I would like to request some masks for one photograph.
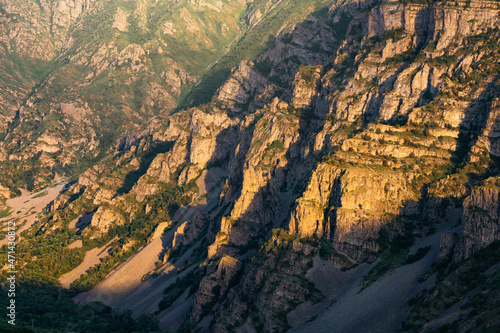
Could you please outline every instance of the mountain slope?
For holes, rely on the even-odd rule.
[[[119,154],[85,171],[70,188],[53,202],[37,227],[24,234],[25,241],[20,245],[23,283],[53,283],[80,263],[84,253],[119,237],[103,261],[71,285],[79,301],[95,300],[133,310],[136,317],[143,312],[133,304],[138,291],[153,304],[162,328],[180,330],[265,332],[330,330],[344,304],[363,303],[364,309],[385,319],[390,308],[367,302],[364,296],[394,298],[401,308],[382,330],[416,331],[455,328],[466,332],[498,329],[498,314],[494,311],[498,260],[498,139],[499,74],[500,4],[494,1],[418,3],[340,1],[308,17],[290,32],[279,34],[260,55],[240,62],[208,103],[182,110],[149,124],[147,129],[128,134],[121,142]],[[340,331],[361,331],[377,323],[353,312],[354,324],[345,320]],[[89,226],[77,231],[70,226],[72,220],[93,214]],[[130,274],[129,268],[142,264],[153,267],[148,274]],[[128,291],[113,283],[127,277],[138,288]],[[32,243],[46,243],[46,248],[27,254]],[[49,258],[54,248],[63,245],[58,262]],[[79,239],[84,245],[79,250],[66,247]],[[53,267],[47,278],[38,274],[47,265]],[[399,296],[401,290],[390,285],[399,281],[404,288],[404,300]],[[475,269],[483,274],[480,280],[470,279]],[[161,250],[155,247],[163,230]],[[181,313],[182,321],[169,321]]]
[[[281,30],[298,20],[278,14],[289,7],[289,2],[256,1],[249,7],[245,1],[181,1],[177,2],[159,1],[152,3],[145,1],[68,1],[59,2],[35,1],[7,3],[3,4],[3,59],[5,87],[0,94],[4,102],[1,113],[5,121],[0,145],[0,159],[6,172],[0,182],[17,194],[20,187],[43,187],[56,173],[72,175],[112,154],[124,134],[138,129],[153,118],[166,116],[177,108],[194,85],[206,81],[203,86],[213,90],[214,84],[211,77],[199,79],[243,37],[253,40],[250,45],[239,46],[224,63],[234,64],[246,57],[248,52],[257,52],[266,41],[253,39],[264,30],[269,36],[278,32],[278,27],[269,28],[269,21],[280,24]],[[293,7],[285,13],[300,17],[315,9],[311,8]],[[36,176],[30,181],[24,176],[27,172]]]

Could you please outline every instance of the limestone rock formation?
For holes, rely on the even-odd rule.
[[[460,239],[454,254],[454,260],[457,261],[469,258],[480,249],[484,248],[500,238],[500,222],[499,218],[500,206],[499,196],[500,194],[499,181],[498,177],[487,178],[484,185],[473,190],[471,194],[464,202],[464,212],[462,220],[463,230],[463,235]]]
[[[53,71],[28,97],[0,145],[0,160],[22,171],[22,162],[43,162],[37,185],[50,181],[49,173],[82,160],[91,165],[53,202],[28,239],[28,246],[43,239],[57,243],[80,241],[104,242],[115,236],[120,239],[98,269],[88,272],[74,286],[90,287],[155,239],[154,270],[135,278],[140,285],[115,303],[140,315],[146,308],[133,297],[142,292],[149,312],[157,312],[163,329],[224,332],[282,332],[293,328],[307,330],[323,320],[328,321],[337,298],[365,294],[392,279],[401,278],[413,309],[437,303],[430,317],[409,316],[416,327],[391,327],[395,330],[439,329],[440,323],[452,325],[455,319],[465,324],[475,313],[450,320],[445,310],[469,306],[458,290],[451,296],[441,289],[469,279],[467,265],[474,267],[478,252],[492,268],[498,264],[491,258],[499,239],[499,78],[500,5],[493,1],[436,1],[431,4],[411,1],[295,1],[212,2],[196,1],[160,2],[139,1],[132,10],[92,2],[77,18],[72,6],[60,8],[78,29],[91,10],[106,9],[109,43],[93,42],[80,50],[76,33],[60,58],[69,62]],[[237,57],[249,51],[248,37],[260,36],[270,25],[280,33],[266,41],[266,49],[248,60]],[[70,72],[74,81],[48,103],[45,94]],[[82,214],[93,215],[89,226],[77,234],[67,226]],[[288,23],[309,12],[300,25],[275,27],[277,15],[289,15]],[[213,37],[216,26],[228,47],[226,58],[217,50],[223,41]],[[240,13],[241,22],[227,18],[219,22],[222,13]],[[205,104],[189,100],[214,91]],[[397,326],[409,313],[406,305],[398,313]],[[197,41],[181,49],[177,37]],[[471,285],[470,299],[476,299],[479,285]],[[64,133],[75,128],[81,131],[68,139]],[[249,27],[244,33],[236,28],[246,20]],[[175,109],[181,99],[194,103]],[[205,52],[203,62],[194,50]],[[150,18],[159,30],[150,30]],[[135,33],[144,39],[128,40]],[[69,266],[80,257],[66,259]],[[447,294],[441,306],[436,300]]]

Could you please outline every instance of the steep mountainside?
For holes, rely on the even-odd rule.
[[[292,25],[326,1],[312,1],[309,7],[295,6],[293,1],[258,0],[249,4],[245,1],[82,1],[65,0],[61,1],[5,1],[0,3],[2,24],[2,82],[0,115],[2,119],[0,149],[0,161],[7,172],[0,178],[0,183],[15,193],[22,187],[39,188],[52,179],[56,173],[72,175],[110,155],[118,146],[118,140],[126,133],[143,128],[144,123],[165,117],[182,104],[191,89],[204,81],[204,74],[211,75],[209,82],[213,86],[213,74],[223,79],[227,77],[226,68],[233,66],[251,53],[263,48],[269,37]],[[228,55],[217,68],[211,69],[227,52]],[[230,51],[239,43],[245,44],[236,51]],[[9,192],[4,191],[3,196],[8,198]],[[251,37],[253,43],[245,43]],[[266,31],[265,37],[258,35]]]
[[[364,1],[340,0],[320,10],[309,8],[310,15],[287,32],[285,23],[258,56],[246,54],[248,39],[243,38],[186,97],[192,107],[171,113],[158,95],[150,95],[150,114],[163,115],[121,138],[117,154],[86,170],[71,187],[50,204],[38,225],[25,233],[19,246],[22,283],[57,288],[61,276],[79,265],[88,251],[108,244],[109,249],[100,263],[72,283],[68,293],[78,302],[100,301],[116,308],[131,310],[134,317],[154,313],[161,329],[210,332],[366,332],[368,328],[381,331],[494,332],[500,328],[498,308],[500,177],[499,173],[500,51],[500,1]],[[140,57],[105,75],[121,75],[132,84],[144,68],[142,57],[148,55],[129,45],[123,49]],[[205,85],[224,73],[222,66],[245,54],[208,103],[200,104],[195,99],[211,91]],[[271,8],[255,2],[248,6],[247,27],[254,32]],[[27,102],[48,105],[41,93],[49,84],[42,84]],[[172,56],[173,65],[184,70],[188,79],[197,76]],[[304,2],[296,1],[281,9],[302,8]],[[29,318],[42,319],[34,310]],[[64,66],[77,66],[73,59]],[[48,322],[45,327],[62,328]],[[44,277],[44,267],[52,267]],[[189,6],[202,6],[194,0]],[[71,246],[81,240],[82,247]]]

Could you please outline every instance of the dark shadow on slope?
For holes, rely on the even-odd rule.
[[[127,174],[121,187],[116,191],[116,196],[122,195],[128,193],[137,182],[141,176],[143,176],[147,171],[150,165],[154,159],[158,154],[164,153],[168,151],[173,147],[174,143],[172,142],[153,142],[152,145],[154,147],[142,156],[140,164],[137,170],[132,171]]]
[[[92,212],[87,214],[87,213],[82,214],[81,218],[80,216],[79,218],[75,225],[76,233],[77,235],[81,235],[82,231],[84,230],[91,224],[92,220],[94,214],[97,209]]]
[[[232,229],[240,229],[240,233],[249,238],[246,246],[240,246],[236,244],[230,244],[236,251],[236,256],[244,255],[270,238],[273,223],[284,213],[289,213],[291,204],[283,205],[275,200],[277,195],[282,187],[286,192],[294,192],[288,202],[293,203],[296,198],[304,191],[308,180],[316,165],[318,156],[313,156],[305,162],[302,157],[306,148],[314,143],[318,128],[322,128],[325,122],[325,118],[316,116],[312,119],[307,118],[315,113],[307,109],[299,123],[299,131],[301,138],[289,148],[287,157],[288,161],[287,166],[271,170],[272,174],[267,184],[259,189],[249,206],[262,205],[265,210],[262,215],[250,210],[243,214],[238,225],[234,225]],[[250,149],[251,140],[253,136],[253,128],[247,128],[248,133],[242,133],[240,140],[243,136],[247,138],[243,145],[239,142],[231,142],[233,146],[231,151],[236,151],[237,144],[241,144],[236,156],[231,155],[230,160],[234,161],[232,167],[237,172],[229,177],[228,183],[231,194],[227,194],[227,202],[235,200],[241,192],[241,187],[243,180],[243,172],[247,154]],[[219,227],[221,219],[227,209],[226,205],[219,202],[217,213],[210,230],[216,231]],[[217,145],[221,147],[221,143],[227,141],[224,135],[217,138]],[[213,156],[214,163],[220,160],[217,156]],[[223,161],[221,165],[229,167],[228,163]],[[125,186],[123,194],[129,190]],[[351,71],[348,75],[352,75],[355,71]],[[137,174],[130,176],[138,178]],[[300,163],[307,163],[305,167]],[[199,205],[194,205],[195,210]],[[300,179],[296,180],[298,175]]]
[[[267,226],[260,232],[250,229],[244,230],[241,234],[247,236],[252,234],[256,242],[251,244],[257,246],[268,240],[271,234],[271,229],[272,221],[280,217],[281,213],[275,213],[281,209],[289,213],[293,208],[287,207],[280,207],[280,203],[276,201],[276,188],[286,188],[286,190],[294,192],[291,199],[292,204],[306,188],[307,182],[313,171],[321,154],[317,156],[311,156],[310,161],[304,161],[302,156],[307,148],[311,148],[319,131],[324,125],[326,121],[326,115],[317,110],[315,101],[314,99],[312,105],[308,108],[306,108],[300,113],[299,128],[300,139],[294,144],[288,148],[287,156],[288,162],[286,166],[273,170],[273,175],[265,186],[264,186],[256,193],[253,201],[248,205],[251,207],[258,205],[263,205],[267,212],[262,217],[250,212],[243,213],[240,221],[235,222],[244,225],[251,221],[256,221],[263,222]],[[298,175],[294,173],[295,167],[302,164],[307,164],[307,171]],[[341,78],[341,82],[346,80],[351,77],[355,72],[351,67],[347,66],[348,70]],[[354,134],[358,131],[359,121],[352,125]],[[253,247],[246,246],[239,251],[240,254]],[[291,180],[289,176],[301,176],[298,181]],[[277,175],[282,175],[285,174],[284,181],[278,179]],[[322,90],[322,86],[318,83],[317,90]],[[292,151],[295,156],[289,156]],[[269,219],[269,215],[271,221],[264,222]]]
[[[232,222],[226,243],[220,243],[216,259],[224,254],[228,254],[241,260],[245,264],[245,258],[253,254],[267,241],[272,237],[272,230],[275,222],[284,223],[280,219],[289,215],[293,203],[305,189],[308,180],[316,164],[316,160],[313,156],[309,157],[309,161],[302,160],[301,156],[308,145],[314,142],[315,137],[314,128],[311,123],[302,119],[299,123],[300,138],[287,149],[287,164],[283,167],[264,167],[254,172],[268,173],[269,177],[266,184],[261,186],[256,193],[249,192],[244,195],[253,196],[246,211],[241,214],[237,220]],[[252,266],[246,264],[232,281],[230,286],[216,294],[209,304],[220,304],[226,301],[231,289],[237,288],[244,280],[245,275]],[[235,187],[231,199],[236,200],[241,199],[242,182],[244,167],[238,171],[238,182],[234,183]],[[256,301],[259,292],[254,288],[248,289],[240,289],[244,293],[250,302]],[[280,198],[282,191],[295,193],[289,195],[289,199],[282,202]],[[249,159],[248,152],[245,152],[240,163],[247,164]],[[247,151],[251,151],[250,144]],[[273,164],[278,161],[273,160]],[[261,284],[266,282],[261,280]]]
[[[231,231],[232,235],[228,235],[228,249],[230,254],[241,256],[258,248],[268,240],[272,235],[271,231],[275,222],[280,222],[282,227],[287,218],[281,221],[276,220],[288,216],[292,208],[293,203],[304,191],[321,154],[315,155],[311,152],[308,157],[304,157],[306,149],[312,150],[316,137],[326,121],[326,115],[317,115],[316,103],[314,99],[309,107],[294,113],[298,120],[298,127],[299,139],[289,147],[285,155],[287,162],[285,166],[277,168],[271,166],[269,170],[263,168],[262,173],[272,173],[266,184],[259,189],[248,206],[248,210],[241,214],[240,218],[232,224]],[[251,148],[250,142],[246,142],[244,150],[239,152],[239,158],[241,165],[236,166],[238,173],[230,184],[237,199],[241,193],[241,187],[243,183],[243,173],[248,159],[247,155]],[[288,198],[282,203],[279,197],[285,193],[289,193]],[[318,80],[316,89],[321,90],[322,88]],[[277,114],[281,112],[286,113],[286,110],[274,110]],[[238,245],[241,239],[245,240],[242,245]],[[255,207],[262,207],[261,211]],[[250,141],[253,136],[249,136]]]
[[[35,282],[21,282],[17,284],[16,297],[16,327],[20,328],[12,332],[33,332],[32,328],[37,331],[64,332],[70,331],[83,332],[153,332],[158,330],[158,323],[154,316],[147,314],[133,320],[131,311],[122,311],[113,309],[99,302],[92,302],[85,304],[76,304],[71,300],[75,295],[74,291],[67,290],[44,281]],[[3,305],[8,303],[7,290],[2,290],[0,300]],[[4,332],[1,326],[0,331]]]
[[[163,151],[160,146],[160,149],[152,151],[143,156],[138,170],[131,172],[127,175],[124,183],[121,188],[117,191],[117,195],[128,193],[134,184],[147,170],[155,156],[160,153],[167,151],[171,148],[164,147]],[[234,166],[237,171],[232,180],[235,182],[233,187],[236,191],[233,197],[237,197],[237,192],[241,190],[241,186],[243,179],[243,175],[242,171],[245,163],[245,157],[249,149],[253,135],[253,129],[249,129],[250,133],[244,134],[248,138],[247,142],[238,149],[238,154],[233,158],[242,164]],[[269,203],[272,198],[274,189],[270,185],[270,188],[265,188],[262,194],[257,195],[262,197],[264,202]],[[296,185],[300,188],[297,192],[299,193],[303,191],[307,182],[307,178],[311,174],[306,172],[303,176],[305,180],[302,185],[289,182],[287,184],[287,188],[290,189]],[[266,234],[269,233],[272,226],[272,221],[266,224],[259,236],[262,241],[267,240]],[[300,160],[300,156],[292,156],[289,163],[285,169],[292,167],[296,161]],[[217,143],[220,147],[226,141],[224,136],[217,137]],[[306,133],[312,132],[307,129],[303,121],[301,121],[301,132]],[[300,151],[301,140],[289,150]],[[230,142],[233,146],[232,151],[235,151],[239,142]],[[280,169],[274,171],[273,177],[275,177],[284,170]],[[272,211],[274,210],[274,206],[267,204],[265,209]],[[223,214],[226,206],[223,204],[219,211]],[[218,163],[219,159],[214,156],[212,163]],[[315,163],[311,163],[309,167],[311,172],[314,167]],[[309,142],[314,142],[314,135],[312,135]],[[220,161],[223,165],[231,160],[227,161]],[[194,206],[203,209],[202,205],[196,205]],[[207,255],[202,253],[200,259]],[[324,119],[321,119],[316,122],[324,122]],[[288,210],[288,207],[283,208]]]
[[[463,119],[460,125],[457,148],[452,157],[452,161],[455,166],[455,171],[463,167],[467,161],[467,157],[471,147],[473,147],[484,130],[490,114],[492,101],[494,97],[498,96],[499,84],[500,75],[497,75],[487,86],[485,90],[466,108]]]
[[[255,196],[256,198],[260,197],[262,199],[261,202],[257,201],[252,202],[249,206],[252,207],[253,204],[260,204],[266,201],[270,209],[279,209],[279,206],[273,205],[272,196],[273,185],[272,182],[275,178],[271,178],[267,185],[263,187],[259,190]],[[243,214],[240,223],[247,223],[251,220],[255,220],[260,218],[260,216],[253,216],[250,211],[247,215]],[[263,239],[262,237],[262,233],[256,232],[253,230],[244,230],[245,235],[252,234],[250,235],[258,240]],[[304,126],[305,125],[307,126],[311,123],[306,121],[301,121],[300,134],[306,134],[311,129]],[[415,202],[407,202],[403,204],[403,210],[406,210],[415,206]],[[282,169],[293,168],[293,163],[290,162],[285,168],[281,169],[276,169],[274,173],[278,173],[281,171],[287,171]],[[299,141],[300,143],[299,148],[305,147],[304,142]],[[266,223],[263,229],[270,226]],[[423,188],[423,194],[426,194],[425,188]],[[417,216],[411,218],[421,219]],[[314,137],[313,135],[310,140],[313,141]],[[243,219],[244,217],[248,217],[248,219]],[[249,250],[245,248],[240,250]],[[475,139],[477,141],[477,135]],[[239,228],[236,225],[235,228]],[[292,150],[292,147],[289,149]]]
[[[319,128],[324,125],[325,117],[320,118],[314,115],[312,108],[308,108],[299,117],[299,127],[300,139],[289,147],[286,157],[288,162],[285,167],[265,169],[261,172],[271,172],[268,183],[260,188],[248,205],[249,209],[231,226],[228,242],[223,244],[218,257],[225,253],[241,258],[247,256],[270,238],[273,225],[283,214],[288,215],[291,208],[291,204],[304,190],[308,180],[317,162],[316,156],[311,156],[306,163],[306,171],[302,170],[305,161],[301,161],[304,149],[314,143]],[[251,144],[255,137],[255,126],[260,118],[254,124],[236,132],[230,129],[219,134],[216,140],[217,146],[209,164],[209,171],[214,167],[233,171],[227,175],[227,186],[218,203],[208,214],[209,227],[208,238],[199,240],[207,247],[213,243],[215,234],[220,230],[221,219],[230,214],[232,203],[240,197],[242,188],[245,166],[249,158],[248,154],[251,150]],[[288,200],[282,203],[278,198],[280,193],[293,191]],[[225,293],[221,293],[217,299],[225,298]],[[224,152],[231,151],[229,158]],[[196,205],[190,209],[198,209]],[[240,281],[234,281],[235,285]]]
[[[253,251],[271,237],[271,230],[275,221],[282,223],[286,222],[293,203],[303,192],[321,154],[315,156],[311,156],[305,160],[302,157],[307,149],[312,147],[318,133],[325,124],[326,116],[323,111],[315,110],[316,106],[314,101],[312,106],[301,111],[299,117],[299,129],[300,139],[288,148],[287,157],[288,162],[286,166],[271,170],[272,176],[266,184],[260,188],[249,205],[250,210],[242,214],[238,221],[234,221],[229,238],[226,250],[231,254],[238,256],[243,256],[249,251]],[[283,191],[292,192],[289,201],[285,205],[276,199]],[[243,168],[242,167],[236,182],[230,183],[232,188],[238,188],[234,192],[241,191]],[[252,208],[256,206],[261,206],[265,209],[262,215]],[[341,77],[344,79],[351,77],[354,71],[350,71]],[[242,245],[237,245],[241,240],[241,236],[245,240]],[[284,215],[285,219],[281,221],[276,221]],[[305,170],[297,171],[306,164]],[[242,155],[247,155],[246,148]],[[231,237],[237,242],[234,244]],[[317,88],[322,89],[321,84]],[[295,73],[291,73],[293,78]]]
[[[275,43],[276,37],[268,31],[277,32],[286,21],[282,20],[282,24],[275,24],[282,18],[276,18],[277,14],[272,14],[271,16],[265,17],[262,23],[248,30],[231,50],[218,61],[203,77],[199,84],[192,88],[185,100],[178,110],[188,107],[197,106],[210,102],[218,88],[230,77],[232,69],[245,59],[254,61]],[[317,18],[321,17],[327,14],[327,7],[323,7],[310,14]],[[311,45],[314,51],[317,52],[322,48],[316,45]],[[276,13],[282,14],[283,10],[279,9]],[[305,20],[297,25],[309,23]],[[270,77],[270,82],[274,82]],[[325,49],[321,52],[327,52]],[[285,7],[284,11],[288,10]]]
[[[386,332],[396,332],[401,326],[401,322],[407,317],[410,310],[408,300],[418,295],[423,288],[431,289],[433,281],[428,281],[420,284],[418,280],[420,276],[430,269],[435,260],[439,248],[440,236],[442,232],[447,233],[450,226],[456,223],[453,219],[438,227],[435,234],[423,239],[416,239],[412,246],[414,239],[410,229],[405,230],[406,234],[385,233],[386,245],[385,252],[378,255],[383,258],[378,263],[373,265],[369,275],[363,280],[359,274],[353,281],[346,281],[342,287],[342,293],[332,298],[338,302],[332,302],[324,312],[316,311],[317,317],[310,323],[305,323],[293,332],[321,331],[321,327],[333,327],[332,332],[365,332],[367,327],[375,331]],[[365,289],[361,286],[367,282],[376,284]],[[359,311],[352,311],[353,308],[363,310]],[[411,228],[411,221],[407,222]],[[427,254],[421,252],[428,250]]]
[[[395,82],[400,74],[412,65],[423,49],[432,39],[435,31],[434,8],[430,7],[424,7],[417,12],[415,16],[415,46],[406,51],[391,58],[386,59],[386,63],[391,62],[402,63],[398,68],[393,75],[380,84],[377,93],[373,95],[367,103],[366,111],[366,119],[371,122],[380,116],[380,108],[384,100],[384,93],[385,89],[393,90]],[[408,118],[408,114],[398,114],[401,104],[401,100],[394,117],[387,121],[388,125],[406,124]],[[420,95],[415,107],[424,105],[430,101],[433,97],[427,89]],[[381,36],[375,38],[379,40]],[[386,33],[390,32],[391,30],[386,31]]]
[[[400,223],[403,228],[403,236],[397,232],[390,237],[395,241],[403,237],[406,242],[408,237],[408,243],[401,247],[404,251],[408,250],[411,244],[410,240],[414,237],[413,234],[417,228],[424,228],[428,227],[428,223],[424,220],[422,215],[416,212],[422,212],[426,206],[431,204],[427,197],[427,189],[429,184],[425,184],[421,190],[423,198],[418,204],[413,201],[404,202],[401,210]],[[461,127],[461,133],[465,132],[469,135],[472,135],[466,146],[468,149],[477,139],[485,125],[488,118],[491,101],[491,84],[487,89],[490,93],[486,92],[479,97],[466,111],[466,117],[473,117],[473,121],[463,123]],[[273,199],[266,197],[266,193],[272,193],[267,186],[262,188],[256,195],[256,197],[260,195],[264,200]],[[398,260],[401,259],[399,264],[404,265],[407,259],[407,254],[403,253]],[[307,133],[308,129],[301,126],[301,133]],[[258,241],[263,237],[258,234],[254,236]],[[249,222],[244,218],[247,216],[244,214],[241,222]],[[248,215],[248,219],[255,219],[256,216]],[[273,205],[271,200],[271,205],[275,210],[280,207]],[[244,230],[247,235],[254,230]],[[310,123],[301,121],[302,126]],[[477,108],[479,104],[480,111],[478,116]],[[439,212],[438,216],[442,216],[443,212]],[[393,244],[393,247],[401,245]],[[451,197],[448,201],[453,202]]]
[[[434,34],[435,30],[435,17],[434,13],[435,9],[431,7],[427,7],[418,11],[415,17],[415,25],[416,45],[427,44]]]

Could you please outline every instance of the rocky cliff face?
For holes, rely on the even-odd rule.
[[[67,47],[68,42],[66,38],[72,25],[92,6],[93,1],[87,0],[68,0],[55,3],[48,1],[42,1],[36,2],[32,1],[20,2],[4,1],[0,2],[2,10],[0,30],[1,34],[0,41],[3,47],[1,52],[2,62],[1,68],[3,89],[0,95],[0,115],[3,119],[0,129],[3,133],[6,129],[8,122],[12,121],[21,104],[28,96],[33,87],[39,83],[40,77],[49,70],[48,62],[54,59],[60,50]]]
[[[119,1],[45,1],[1,2],[2,60],[2,81],[5,88],[0,94],[0,110],[1,124],[0,159],[6,167],[16,171],[14,160],[29,166],[30,161],[47,171],[56,166],[58,173],[69,172],[78,163],[93,164],[116,150],[118,140],[127,133],[137,130],[153,118],[162,119],[170,114],[185,98],[194,85],[202,83],[201,77],[228,52],[232,44],[250,32],[250,27],[239,21],[240,16],[253,9],[247,6],[245,1],[196,2],[140,1],[130,6]],[[224,91],[232,91],[233,81],[247,86],[232,95],[235,111],[245,98],[262,93],[267,82],[262,76],[257,84],[255,70],[243,65],[221,91],[220,100],[229,105]],[[9,175],[0,182],[14,191],[27,184],[11,180],[23,177],[18,175]],[[34,178],[34,184],[27,187],[41,187],[54,173]],[[290,5],[270,2],[261,13]],[[231,61],[243,59],[244,53],[231,57]],[[254,42],[249,51],[261,46]],[[261,24],[269,24],[265,18]]]
[[[470,7],[444,3],[429,7],[386,3],[367,12],[354,14],[345,37],[349,42],[339,46],[331,64],[313,67],[305,60],[293,76],[282,76],[291,86],[282,96],[281,106],[291,110],[300,109],[297,144],[289,146],[287,157],[300,156],[300,167],[293,162],[283,167],[286,183],[282,181],[279,173],[273,178],[280,183],[281,191],[285,190],[291,175],[308,175],[299,194],[292,194],[290,214],[279,224],[303,238],[317,237],[329,240],[336,254],[330,257],[337,267],[347,267],[353,263],[374,259],[374,254],[382,249],[379,237],[383,231],[393,235],[409,225],[421,225],[423,234],[429,225],[443,218],[442,207],[450,200],[462,200],[467,196],[469,183],[462,172],[450,173],[453,163],[462,163],[469,170],[481,173],[488,165],[488,154],[495,156],[494,143],[495,110],[496,78],[494,74],[474,88],[459,78],[473,77],[474,68],[485,66],[497,51],[473,44],[474,36],[492,37],[498,23],[498,5],[491,3],[476,4]],[[496,218],[488,209],[488,214],[472,213],[472,201],[481,196],[477,189],[464,202],[464,235],[458,243],[466,258],[498,239]],[[238,255],[233,247],[225,247],[223,243],[252,244],[248,235],[257,234],[262,227],[255,227],[251,219],[240,221],[236,219],[247,194],[256,182],[246,183],[244,177],[240,195],[231,211],[231,219],[222,218],[221,232],[209,249],[209,257],[224,254]],[[284,204],[271,202],[274,212],[258,219],[262,226],[270,215],[276,220]],[[256,198],[244,213],[266,210],[266,205]],[[450,256],[455,240],[443,241],[442,256]],[[488,191],[483,203],[495,211],[494,191]],[[250,175],[253,154],[249,153],[243,175]],[[327,16],[335,23],[343,10],[331,10]],[[233,306],[226,309],[235,317],[244,311]],[[360,117],[373,123],[360,126],[354,121]],[[321,163],[307,164],[308,159],[322,158]],[[287,37],[276,42],[276,48],[282,48]],[[467,52],[460,45],[468,45],[477,51]],[[280,106],[280,102],[273,102],[267,112],[272,114],[274,105]],[[302,33],[299,27],[291,36],[291,40]],[[268,61],[273,49],[260,59]],[[224,332],[229,322],[216,327]],[[366,36],[356,36],[358,30],[366,31]],[[238,296],[229,295],[230,302],[235,302]],[[228,227],[228,222],[235,223],[237,228]],[[236,324],[247,328],[248,322]],[[460,14],[468,20],[458,20]],[[242,233],[237,230],[251,227]],[[279,308],[287,308],[284,301]]]
[[[447,218],[448,208],[463,206],[462,234],[443,236],[438,257],[463,261],[498,240],[498,151],[497,135],[499,48],[500,5],[489,0],[472,3],[437,1],[432,6],[414,3],[341,1],[313,14],[291,31],[280,34],[257,59],[241,62],[217,91],[211,102],[157,118],[122,139],[116,156],[84,172],[73,186],[55,201],[40,227],[48,237],[81,213],[94,213],[90,225],[78,237],[103,240],[109,235],[150,237],[157,224],[167,225],[164,237],[164,260],[153,274],[171,282],[162,304],[189,304],[183,328],[222,332],[284,331],[290,328],[286,315],[297,308],[313,306],[324,298],[307,276],[315,260],[329,261],[338,271],[394,254],[401,255],[405,240],[428,236]],[[90,62],[103,70],[110,53],[117,58],[110,66],[123,66],[129,83],[137,85],[153,50],[134,43],[122,48],[116,43],[95,53]],[[165,109],[170,100],[154,82],[145,87],[142,111]],[[171,280],[163,264],[192,271],[201,278],[190,292],[175,294],[186,285]],[[192,78],[177,60],[160,76],[169,81],[169,97]],[[253,3],[247,20],[252,27],[260,20],[264,9]],[[68,114],[80,114],[92,105],[66,102],[64,108]],[[132,26],[125,25],[122,12],[113,12],[115,29],[125,34]],[[46,151],[62,144],[55,136],[42,136]],[[196,35],[195,19],[184,12],[188,32]],[[177,25],[164,24],[166,35],[176,34]],[[195,6],[217,10],[218,5],[195,2]],[[172,308],[162,309],[160,316],[170,316]],[[308,318],[295,319],[294,325],[304,324]],[[146,276],[143,287],[153,282]],[[134,109],[122,109],[134,116]],[[98,72],[88,80],[98,80]],[[124,255],[119,249],[112,255]]]
[[[456,261],[460,261],[470,257],[481,249],[486,247],[500,238],[499,227],[499,198],[498,177],[487,178],[483,186],[473,189],[471,195],[464,200],[464,213],[462,218],[463,234],[455,248],[453,258]]]

